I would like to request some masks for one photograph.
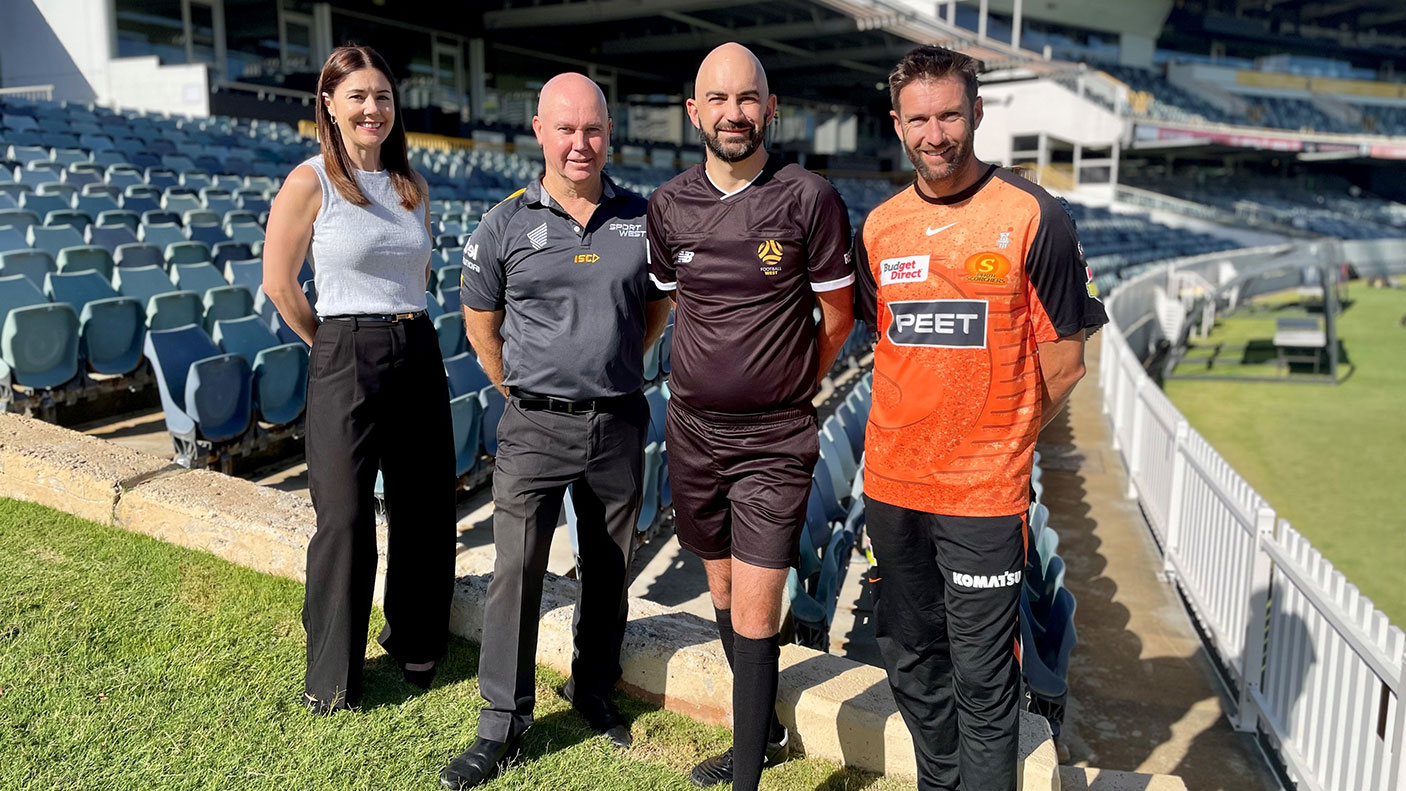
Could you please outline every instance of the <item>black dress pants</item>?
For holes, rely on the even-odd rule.
[[[1024,517],[953,517],[920,512],[866,498],[866,522],[880,577],[874,587],[876,636],[897,705],[914,739],[919,791],[1016,791],[1020,680],[1017,650],[1019,601],[1025,553]]]
[[[328,320],[318,328],[310,355],[306,447],[310,490],[318,527],[309,544],[303,621],[307,635],[306,693],[323,702],[354,705],[358,702],[377,562],[374,491],[378,467],[383,471],[389,542],[383,605],[386,625],[378,639],[388,653],[401,664],[438,660],[445,650],[454,580],[455,528],[455,467],[446,377],[434,327],[426,317],[403,322]]]
[[[493,475],[495,566],[486,601],[479,670],[480,690],[488,705],[480,713],[478,736],[498,741],[518,738],[531,723],[535,697],[535,662],[543,585],[552,539],[568,484],[577,516],[579,596],[574,613],[572,676],[576,699],[607,696],[622,674],[619,659],[627,615],[627,586],[643,486],[643,457],[650,413],[644,395],[639,393],[612,400],[606,409],[579,414],[522,409],[517,398],[510,398],[498,427],[499,446]]]

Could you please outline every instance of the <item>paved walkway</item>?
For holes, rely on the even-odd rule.
[[[1110,428],[1101,411],[1098,384],[1098,343],[1089,343],[1089,373],[1073,394],[1070,407],[1041,436],[1044,500],[1051,512],[1050,523],[1060,534],[1059,552],[1067,564],[1066,584],[1077,600],[1076,623],[1079,639],[1070,670],[1071,693],[1063,736],[1067,764],[1182,776],[1189,791],[1276,791],[1279,787],[1249,735],[1235,733],[1224,716],[1211,663],[1173,587],[1158,577],[1162,562],[1136,501],[1125,498],[1128,482],[1120,455],[1112,449]]]
[[[1089,345],[1089,374],[1076,391],[1069,410],[1042,434],[1044,495],[1068,570],[1065,582],[1078,601],[1076,620],[1080,641],[1072,660],[1070,699],[1064,725],[1062,764],[1182,776],[1189,791],[1276,791],[1280,788],[1247,735],[1233,733],[1224,716],[1209,660],[1173,588],[1159,578],[1160,560],[1137,504],[1124,497],[1128,482],[1100,407],[1097,385],[1098,343]],[[710,620],[713,614],[700,561],[669,536],[650,543],[637,555],[630,595],[672,606]],[[842,590],[831,635],[831,652],[870,664],[879,664],[863,556],[855,553]],[[84,428],[87,432],[166,457],[171,451],[159,410],[120,422]],[[458,510],[460,554],[483,550],[491,544],[492,499],[486,487],[460,497]],[[250,475],[258,482],[290,491],[306,492],[306,465],[298,463]],[[566,529],[556,531],[549,568],[557,574],[570,574],[574,565]],[[829,390],[815,399],[823,414],[829,414],[837,401]],[[839,376],[841,393],[857,372]]]

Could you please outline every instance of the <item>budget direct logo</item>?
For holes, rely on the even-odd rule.
[[[939,348],[985,348],[987,344],[988,304],[986,300],[945,299],[937,300],[891,301],[886,304],[892,317],[886,332],[887,339],[896,346],[919,346]]]
[[[982,252],[971,256],[967,259],[964,266],[967,273],[966,281],[998,285],[1006,284],[1006,275],[1010,272],[1011,265],[1008,259],[1000,253],[992,252]]]
[[[880,286],[899,284],[924,282],[927,278],[929,273],[930,255],[915,255],[910,256],[886,259],[880,261]]]
[[[783,257],[783,248],[777,240],[766,240],[760,244],[757,250],[757,256],[763,263],[759,271],[768,276],[775,276],[781,272],[780,263]]]

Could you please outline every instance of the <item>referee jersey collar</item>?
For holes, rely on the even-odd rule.
[[[551,197],[539,178],[534,180],[526,187],[523,197],[528,204],[545,208],[560,207]],[[601,173],[602,189],[601,203],[613,199],[618,196],[611,180],[606,174]]]

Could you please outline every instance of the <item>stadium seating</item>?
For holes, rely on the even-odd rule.
[[[24,275],[38,288],[42,289],[48,274],[57,271],[52,256],[43,251],[24,249],[13,249],[6,252],[0,252],[0,277],[15,275]]]
[[[187,467],[195,466],[210,455],[213,445],[239,438],[252,423],[252,369],[241,355],[222,353],[200,326],[188,325],[173,329],[148,332],[144,353],[152,365],[158,385],[168,431],[172,438],[177,463]]]
[[[61,387],[77,377],[79,369],[79,326],[77,314],[69,304],[51,304],[25,275],[0,276],[0,355],[13,383],[37,390]]]
[[[239,318],[218,320],[214,325],[213,340],[224,352],[238,355],[248,361],[252,369],[254,400],[260,421],[275,425],[289,425],[302,416],[306,406],[308,351],[302,344],[282,344],[257,315],[250,315]]]

